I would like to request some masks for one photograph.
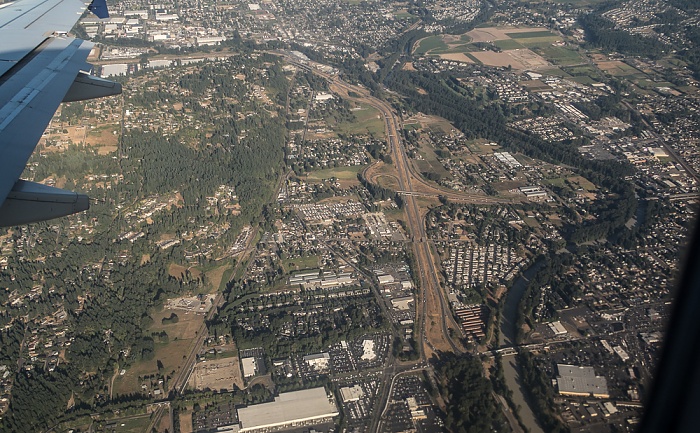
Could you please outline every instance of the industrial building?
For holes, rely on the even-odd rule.
[[[593,367],[578,366],[563,364],[557,364],[557,369],[560,376],[556,377],[559,394],[575,396],[591,396],[599,398],[609,398],[607,383],[605,378],[600,376],[596,376]]]
[[[333,397],[328,395],[324,387],[319,387],[311,389],[282,393],[272,402],[260,404],[238,409],[238,417],[240,424],[240,433],[251,432],[271,432],[295,427],[310,426],[332,421],[339,413]]]

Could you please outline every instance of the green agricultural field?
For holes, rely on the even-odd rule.
[[[523,48],[521,44],[516,41],[512,39],[504,39],[506,40],[502,40],[494,41],[493,44],[499,48],[503,50],[509,50]]]
[[[467,53],[474,50],[475,48],[473,45],[469,44],[459,44],[461,45],[451,46],[449,49],[445,50],[435,50],[434,53]]]
[[[430,36],[419,41],[418,47],[416,48],[415,53],[417,55],[423,55],[433,50],[438,49],[448,49],[448,47],[439,35]]]
[[[536,52],[554,64],[565,66],[583,63],[584,60],[578,52],[564,47],[552,46],[551,43],[537,48]]]
[[[545,37],[559,37],[549,31],[544,31],[536,31],[524,32],[506,33],[507,36],[513,39],[538,38]]]
[[[558,36],[550,36],[546,37],[524,38],[517,39],[517,42],[526,47],[531,48],[540,47],[552,44],[561,40]]]
[[[599,70],[597,68],[590,66],[574,66],[576,67],[563,68],[566,72],[572,76],[587,76],[593,78],[600,76]]]
[[[548,75],[557,76],[564,78],[568,78],[572,76],[565,71],[561,69],[557,68],[553,68],[551,69],[539,70],[538,72],[544,75]]]

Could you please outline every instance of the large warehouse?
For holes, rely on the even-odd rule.
[[[591,395],[600,398],[609,398],[609,396],[606,379],[600,376],[596,376],[593,367],[578,366],[563,364],[557,364],[558,373],[557,382],[559,393],[563,395],[582,396],[587,396]]]
[[[308,426],[330,421],[339,414],[333,398],[328,396],[324,387],[310,389],[280,394],[273,402],[260,404],[238,409],[238,416],[240,423],[240,432],[274,431],[278,429],[299,426]]]

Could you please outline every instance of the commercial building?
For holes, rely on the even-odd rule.
[[[596,376],[593,367],[578,366],[563,364],[557,364],[557,369],[560,376],[556,377],[559,394],[577,396],[591,396],[601,398],[609,398],[609,396],[606,379],[600,376]]]
[[[355,385],[351,387],[344,387],[340,388],[341,396],[344,403],[355,401],[357,401],[365,396],[364,391],[359,385]]]
[[[280,394],[273,402],[260,404],[238,409],[238,417],[240,424],[240,432],[268,432],[297,427],[310,426],[332,421],[339,413],[332,396],[328,395],[324,387],[310,389]]]
[[[308,365],[318,371],[322,371],[328,369],[329,364],[330,360],[330,355],[326,352],[322,353],[304,356],[303,359]]]

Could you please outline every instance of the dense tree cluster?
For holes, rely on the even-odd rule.
[[[652,38],[639,35],[633,35],[621,29],[616,29],[614,23],[596,13],[580,16],[579,21],[586,32],[587,39],[593,45],[609,51],[615,51],[626,54],[635,55],[642,55],[653,58],[657,58],[666,51],[667,46],[658,40]]]
[[[565,433],[570,431],[568,427],[555,415],[554,392],[549,380],[544,373],[544,369],[537,365],[537,360],[533,355],[526,351],[522,351],[518,356],[518,364],[521,370],[521,376],[523,383],[523,389],[527,390],[533,404],[532,407],[544,431],[554,433]]]
[[[440,394],[446,397],[448,401],[446,410],[445,427],[450,431],[456,433],[473,433],[491,431],[510,431],[501,410],[492,396],[492,386],[490,381],[484,377],[480,360],[472,356],[459,356],[452,354],[442,354],[436,370],[440,379],[438,383]]]

